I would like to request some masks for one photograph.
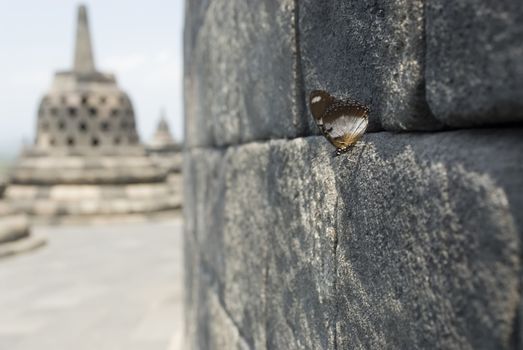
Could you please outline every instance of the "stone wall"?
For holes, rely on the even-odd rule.
[[[186,143],[184,167],[186,235],[186,333],[187,349],[523,349],[520,288],[523,215],[523,9],[516,0],[453,2],[449,0],[420,1],[266,0],[192,0],[186,2],[185,53]],[[370,132],[349,153],[333,158],[334,149],[317,131],[305,101],[311,90],[321,88],[339,97],[351,97],[370,106]]]

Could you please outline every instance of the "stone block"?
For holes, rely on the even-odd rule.
[[[208,296],[211,290],[214,289],[209,280],[209,274],[204,271],[205,266],[200,259],[200,253],[193,236],[187,235],[184,238],[185,280],[184,287],[185,289],[184,294],[185,308],[184,312],[185,320],[185,330],[184,335],[186,349],[209,349],[209,324],[209,303]]]
[[[225,151],[194,149],[188,152],[185,164],[187,235],[193,240],[187,254],[202,257],[188,262],[188,285],[203,274],[208,281],[194,289],[211,289],[226,318],[213,318],[213,327],[232,326],[250,348],[508,348],[513,345],[519,301],[520,261],[520,240],[523,224],[522,177],[521,130],[479,130],[423,134],[367,134],[360,145],[342,156],[332,158],[333,150],[324,138],[314,137],[230,147]],[[187,326],[205,333],[210,344],[220,336],[209,329],[210,306],[193,301],[188,308],[204,314]]]
[[[343,179],[344,170],[337,173],[341,200],[347,209],[340,220],[337,256],[337,348],[369,348],[512,349],[520,296],[519,289],[522,206],[520,195],[523,184],[521,177],[523,156],[520,151],[523,132],[495,131],[441,133],[432,135],[404,135],[400,138],[372,138],[366,146],[351,180]]]
[[[196,39],[200,29],[204,21],[210,1],[211,0],[186,0],[184,8],[185,8],[184,44],[184,65],[191,65],[191,60],[192,50],[196,45]]]
[[[216,279],[208,265],[204,260],[193,236],[188,235],[184,240],[185,250],[191,254],[185,254],[185,304],[186,308],[185,315],[185,349],[246,349],[250,348],[228,313],[224,308],[217,291]]]
[[[185,179],[192,179],[185,187],[187,196],[192,198],[185,202],[184,206],[188,212],[187,225],[187,237],[197,243],[198,249],[204,269],[213,275],[217,291],[232,322],[239,325],[238,331],[242,338],[252,347],[261,348],[265,343],[265,298],[267,247],[268,234],[265,223],[271,216],[264,177],[260,177],[268,162],[268,145],[253,144],[242,147],[243,152],[237,152],[233,147],[225,153],[219,151],[194,149],[190,154],[191,160],[187,162],[184,171]]]
[[[523,117],[523,7],[520,1],[508,0],[493,1],[483,0],[478,1],[468,0],[458,2],[441,0],[427,2],[427,61],[426,65],[427,97],[431,109],[438,120],[453,127],[469,127],[517,122],[521,122]]]
[[[29,223],[28,219],[25,215],[21,214],[1,212],[5,205],[5,203],[0,203],[0,244],[15,241],[29,236],[30,232]]]
[[[235,148],[231,148],[226,154],[222,164],[224,171],[224,195],[222,204],[223,208],[223,252],[224,270],[221,278],[223,282],[221,293],[223,297],[223,304],[234,323],[238,325],[239,332],[251,348],[263,348],[266,343],[265,327],[266,323],[266,297],[267,272],[266,265],[268,250],[269,233],[267,229],[267,219],[274,223],[266,178],[259,175],[267,168],[269,161],[269,144],[248,144],[239,151]]]
[[[371,110],[369,130],[434,130],[442,127],[431,114],[425,99],[424,69],[425,65],[424,10],[424,2],[420,0],[411,1],[401,0],[388,1],[382,0],[370,2],[336,0],[332,1],[312,0],[299,1],[299,41],[305,92],[307,96],[312,90],[323,89],[336,96],[354,99],[369,106]],[[315,129],[310,118],[311,128]]]
[[[222,163],[225,153],[218,150],[197,148],[185,155],[183,172],[184,180],[184,208],[185,218],[184,223],[187,237],[191,237],[201,253],[203,263],[212,268],[215,274],[224,275],[223,249],[223,219],[224,179]]]
[[[256,140],[293,137],[304,134],[306,123],[298,112],[296,106],[296,98],[298,91],[296,84],[295,16],[294,1],[290,0],[277,1],[271,0],[250,1],[236,0],[215,0],[204,6],[202,1],[198,2],[202,6],[190,5],[193,12],[189,18],[202,18],[201,11],[212,14],[200,20],[186,21],[186,35],[195,38],[185,49],[186,59],[185,91],[186,109],[186,143],[190,146],[220,146],[236,144]]]
[[[326,349],[333,348],[335,334],[334,329],[336,310],[333,309],[336,268],[335,258],[337,213],[339,209],[337,197],[337,187],[329,153],[329,145],[302,139],[297,139],[291,142],[271,142],[270,159],[265,176],[267,184],[265,189],[260,191],[267,191],[272,214],[264,225],[268,235],[269,254],[267,264],[267,321],[267,349]]]
[[[209,344],[208,349],[232,349],[243,350],[252,349],[242,337],[238,329],[221,304],[217,295],[215,294],[209,293],[208,300],[209,298]]]
[[[189,198],[185,201],[187,236],[197,241],[197,250],[202,256],[202,262],[212,274],[225,308],[245,341],[253,348],[263,348],[268,344],[277,348],[294,348],[302,343],[312,348],[320,347],[332,341],[333,337],[328,319],[330,293],[335,273],[332,253],[334,242],[332,226],[325,227],[320,223],[314,227],[314,234],[306,235],[301,234],[308,220],[312,218],[332,218],[333,211],[320,212],[314,204],[302,203],[308,197],[298,194],[304,186],[311,183],[322,184],[314,193],[315,197],[333,199],[334,183],[323,183],[321,158],[303,142],[303,152],[313,159],[314,167],[301,174],[295,172],[303,170],[303,166],[272,169],[269,164],[298,161],[302,153],[290,154],[283,148],[284,142],[276,141],[269,143],[252,143],[237,148],[232,146],[225,152],[197,149],[191,150],[185,164],[186,194]],[[297,331],[289,328],[290,320],[296,317],[304,320],[296,327]],[[302,310],[305,303],[315,303],[310,315]],[[288,212],[280,212],[274,208],[283,208],[283,201],[289,204]],[[309,289],[311,285],[320,286],[312,298]],[[317,234],[325,229],[331,234],[326,236]],[[290,230],[287,236],[278,233]],[[296,301],[290,304],[290,297]],[[271,168],[270,175],[265,173]]]

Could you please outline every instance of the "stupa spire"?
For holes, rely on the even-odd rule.
[[[77,30],[76,35],[74,65],[73,70],[78,73],[89,73],[95,71],[95,67],[88,22],[86,6],[81,4],[78,8]]]
[[[157,130],[161,130],[165,131],[170,132],[166,116],[166,112],[165,108],[162,108],[160,112],[160,119]]]

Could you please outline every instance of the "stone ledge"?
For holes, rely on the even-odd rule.
[[[154,182],[159,183],[164,181],[167,175],[167,171],[156,165],[151,157],[143,156],[102,156],[97,157],[93,156],[82,157],[78,156],[42,156],[36,157],[24,156],[19,159],[10,173],[10,183],[34,185],[44,185],[73,184],[77,185],[88,184],[132,184]]]
[[[216,292],[224,301],[224,307],[250,347],[265,348],[373,348],[510,348],[520,301],[519,286],[521,263],[519,256],[522,227],[523,200],[520,195],[523,184],[522,130],[494,129],[426,134],[367,134],[360,145],[343,156],[332,158],[333,148],[322,137],[316,137],[248,144],[223,150],[203,149],[188,150],[184,165],[186,200],[185,205],[188,252],[198,255],[191,264],[208,266]],[[210,327],[205,308],[195,327]],[[205,301],[198,295],[188,304],[190,309]],[[189,275],[188,286],[197,274]]]
[[[116,216],[130,214],[142,214],[146,215],[162,211],[177,209],[182,207],[182,198],[180,185],[181,179],[171,178],[169,182],[164,183],[113,185],[62,185],[48,186],[14,185],[9,186],[6,193],[6,201],[15,211],[27,213],[34,216],[62,218],[66,216],[91,217],[115,215]]]
[[[47,242],[47,239],[43,236],[31,234],[24,237],[11,242],[5,243],[0,244],[0,258],[4,258],[23,253],[31,251],[44,246]]]
[[[26,215],[7,212],[3,210],[6,206],[5,203],[0,203],[0,244],[15,241],[23,238],[29,236],[30,232],[28,219]]]

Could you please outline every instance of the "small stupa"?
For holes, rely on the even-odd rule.
[[[152,157],[156,164],[167,171],[171,174],[181,172],[182,154],[181,155],[182,147],[180,143],[176,142],[171,133],[167,119],[165,109],[162,109],[157,128],[151,140],[147,146],[148,153]]]
[[[133,105],[128,95],[118,86],[114,75],[100,72],[96,68],[91,42],[86,6],[79,6],[73,70],[56,73],[50,90],[44,95],[38,108],[37,129],[34,145],[23,152],[11,174],[6,194],[7,199],[20,209],[37,216],[58,217],[126,214],[131,213],[148,213],[176,208],[181,205],[180,191],[166,181],[167,175],[164,169],[158,167],[148,155],[138,136]]]
[[[167,121],[165,109],[162,109],[159,120],[157,128],[153,137],[151,141],[148,146],[150,150],[165,151],[180,151],[181,149],[180,144],[176,143],[171,133],[169,125]]]

